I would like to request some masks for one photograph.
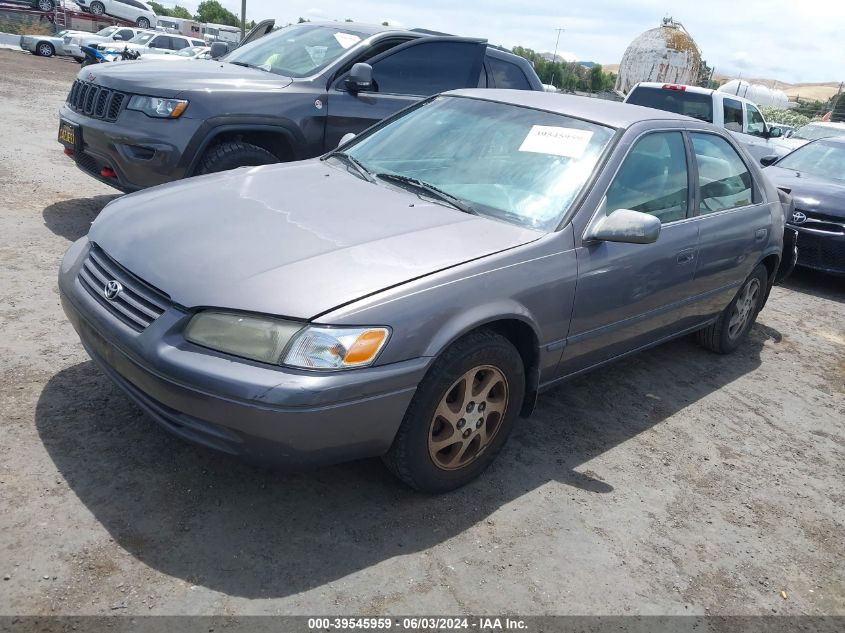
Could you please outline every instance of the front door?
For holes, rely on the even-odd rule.
[[[635,143],[607,191],[605,208],[598,211],[609,214],[618,209],[630,209],[654,215],[661,220],[661,230],[658,240],[651,244],[638,244],[607,242],[585,243],[576,248],[578,276],[571,324],[560,372],[565,375],[579,371],[678,332],[690,326],[687,304],[693,292],[692,285],[698,253],[698,230],[689,213],[693,198],[684,135],[681,131],[650,132]]]
[[[348,72],[343,74],[332,83],[328,93],[325,150],[334,149],[344,134],[351,132],[357,134],[383,119],[427,96],[453,89],[477,86],[486,47],[485,41],[448,37],[427,37],[402,44],[367,61],[373,68],[373,87],[372,91],[352,93],[344,86]]]

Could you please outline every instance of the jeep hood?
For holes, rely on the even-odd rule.
[[[126,196],[108,205],[93,224],[88,238],[129,271],[169,295],[174,302],[186,307],[218,307],[307,319],[386,288],[538,239],[544,233],[462,212],[385,184],[369,183],[339,167],[314,160],[290,164],[246,168],[194,178]]]
[[[194,60],[189,64],[185,65],[159,60],[129,60],[92,65],[84,68],[78,74],[79,80],[90,81],[109,88],[129,93],[166,97],[177,97],[181,94],[190,91],[236,90],[250,92],[282,90],[292,82],[291,78],[265,71],[212,60]],[[113,50],[120,52],[124,47],[118,46]]]

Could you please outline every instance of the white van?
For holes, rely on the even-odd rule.
[[[693,86],[678,84],[664,84],[657,82],[640,82],[635,85],[625,98],[625,102],[633,104],[681,114],[712,123],[729,131],[744,146],[754,159],[758,161],[765,156],[775,155],[784,156],[789,150],[772,140],[781,137],[783,133],[779,127],[769,127],[757,106],[747,99],[724,92]]]

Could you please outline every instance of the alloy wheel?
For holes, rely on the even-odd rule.
[[[476,459],[490,444],[499,430],[507,408],[509,392],[507,380],[502,372],[496,367],[485,365],[475,367],[464,374],[448,389],[437,407],[430,426],[428,438],[429,455],[436,466],[444,470],[454,470],[465,467]]]
[[[759,281],[756,277],[749,280],[740,292],[734,307],[734,310],[728,324],[728,334],[731,339],[736,339],[744,330],[756,306],[761,286]]]
[[[137,24],[138,27],[145,29],[150,27],[150,23],[147,19],[142,17],[138,19]]]
[[[95,15],[104,15],[104,5],[98,2],[93,2],[90,7],[90,12]]]
[[[48,57],[53,56],[53,50],[51,44],[43,43],[38,46],[38,52],[39,56]]]
[[[54,7],[54,3],[53,0],[38,0],[37,6],[40,11],[45,12],[52,11]]]

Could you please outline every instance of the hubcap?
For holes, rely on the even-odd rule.
[[[500,370],[492,366],[480,366],[472,369],[459,378],[446,392],[438,406],[432,420],[428,440],[429,454],[435,465],[444,470],[454,470],[464,467],[475,460],[493,440],[500,427],[507,407],[509,391],[507,381]]]
[[[744,330],[756,305],[760,290],[760,283],[758,279],[754,278],[749,281],[742,289],[735,305],[734,310],[728,325],[728,334],[731,339],[737,338]]]

